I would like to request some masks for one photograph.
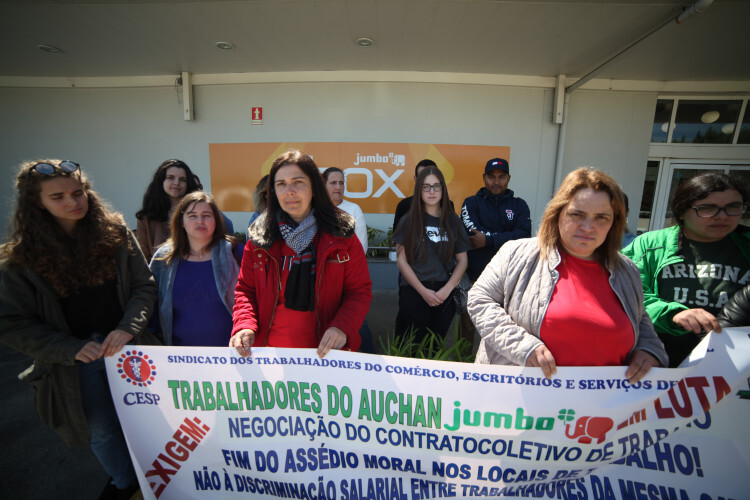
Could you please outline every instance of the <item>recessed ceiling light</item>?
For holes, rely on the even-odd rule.
[[[716,122],[720,117],[720,113],[717,111],[713,110],[705,112],[701,116],[701,121],[706,124],[710,124]]]
[[[63,50],[53,46],[44,44],[39,44],[35,45],[41,50],[52,54],[63,54],[64,52]]]
[[[356,39],[355,44],[361,47],[369,47],[374,45],[374,40],[370,38],[365,37],[361,37],[361,38]]]
[[[230,42],[222,41],[223,42],[218,42],[216,43],[216,47],[223,50],[232,50],[234,49],[234,45]]]

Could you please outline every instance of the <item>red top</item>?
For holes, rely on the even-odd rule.
[[[286,244],[282,246],[280,267],[281,275],[278,303],[267,338],[267,347],[286,347],[291,346],[300,347],[317,348],[319,344],[315,331],[316,320],[314,311],[300,311],[288,309],[284,306],[286,284],[291,268],[292,260],[296,255],[295,251]]]
[[[359,330],[367,314],[372,296],[368,267],[364,251],[356,236],[346,238],[333,236],[324,232],[315,238],[316,252],[316,290],[313,329],[316,341],[314,347],[318,346],[320,339],[327,328],[333,326],[342,330],[347,337],[346,350],[356,351],[360,344]],[[279,313],[279,305],[283,300],[281,268],[285,243],[282,239],[260,246],[253,238],[264,238],[252,232],[246,245],[236,289],[232,335],[245,328],[255,331],[255,347],[269,346],[269,331],[277,325],[275,315]],[[285,339],[290,342],[283,346],[277,340],[272,343],[279,347],[309,347],[306,337],[295,336]],[[301,330],[309,325],[294,320],[296,328]]]
[[[540,338],[553,355],[558,366],[607,366],[624,365],[628,354],[634,346],[635,338],[633,327],[620,301],[609,284],[609,272],[596,261],[577,258],[567,254],[562,254],[562,263],[556,267],[560,275],[554,290],[540,329]]]

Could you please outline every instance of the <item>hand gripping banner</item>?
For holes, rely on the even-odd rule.
[[[553,379],[543,379],[540,369],[478,365],[337,352],[319,360],[313,349],[256,348],[250,358],[239,357],[234,349],[130,346],[106,361],[111,390],[145,498],[276,498],[404,500],[443,498],[668,499],[747,499],[750,474],[750,386],[750,328],[732,328],[707,336],[682,369],[653,369],[645,379],[632,385],[624,377],[626,367],[560,368]]]

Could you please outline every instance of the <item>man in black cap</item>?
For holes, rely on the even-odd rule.
[[[472,283],[477,279],[491,259],[504,243],[511,240],[530,237],[531,233],[530,211],[526,202],[522,199],[514,196],[513,191],[508,189],[510,178],[508,161],[500,158],[493,158],[486,163],[483,178],[485,186],[478,191],[476,195],[466,198],[462,208],[462,220],[468,232],[472,249],[467,252],[468,264],[467,273]],[[470,342],[474,341],[474,326],[466,310],[460,312],[462,336]]]
[[[472,282],[476,280],[494,255],[505,242],[531,236],[531,224],[529,207],[523,199],[515,197],[513,191],[508,188],[510,177],[508,160],[494,157],[486,163],[483,178],[485,186],[474,195],[465,200],[462,209],[462,220],[469,234],[472,249],[468,253],[468,267],[467,272]]]

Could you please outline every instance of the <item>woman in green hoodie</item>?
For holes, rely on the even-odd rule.
[[[739,224],[742,215],[746,213],[748,196],[747,189],[741,180],[720,173],[705,173],[683,182],[677,187],[672,205],[675,226],[641,235],[622,251],[639,266],[643,283],[646,309],[669,355],[671,367],[676,367],[686,358],[707,332],[722,330],[715,316],[733,295],[750,282],[750,228]]]

